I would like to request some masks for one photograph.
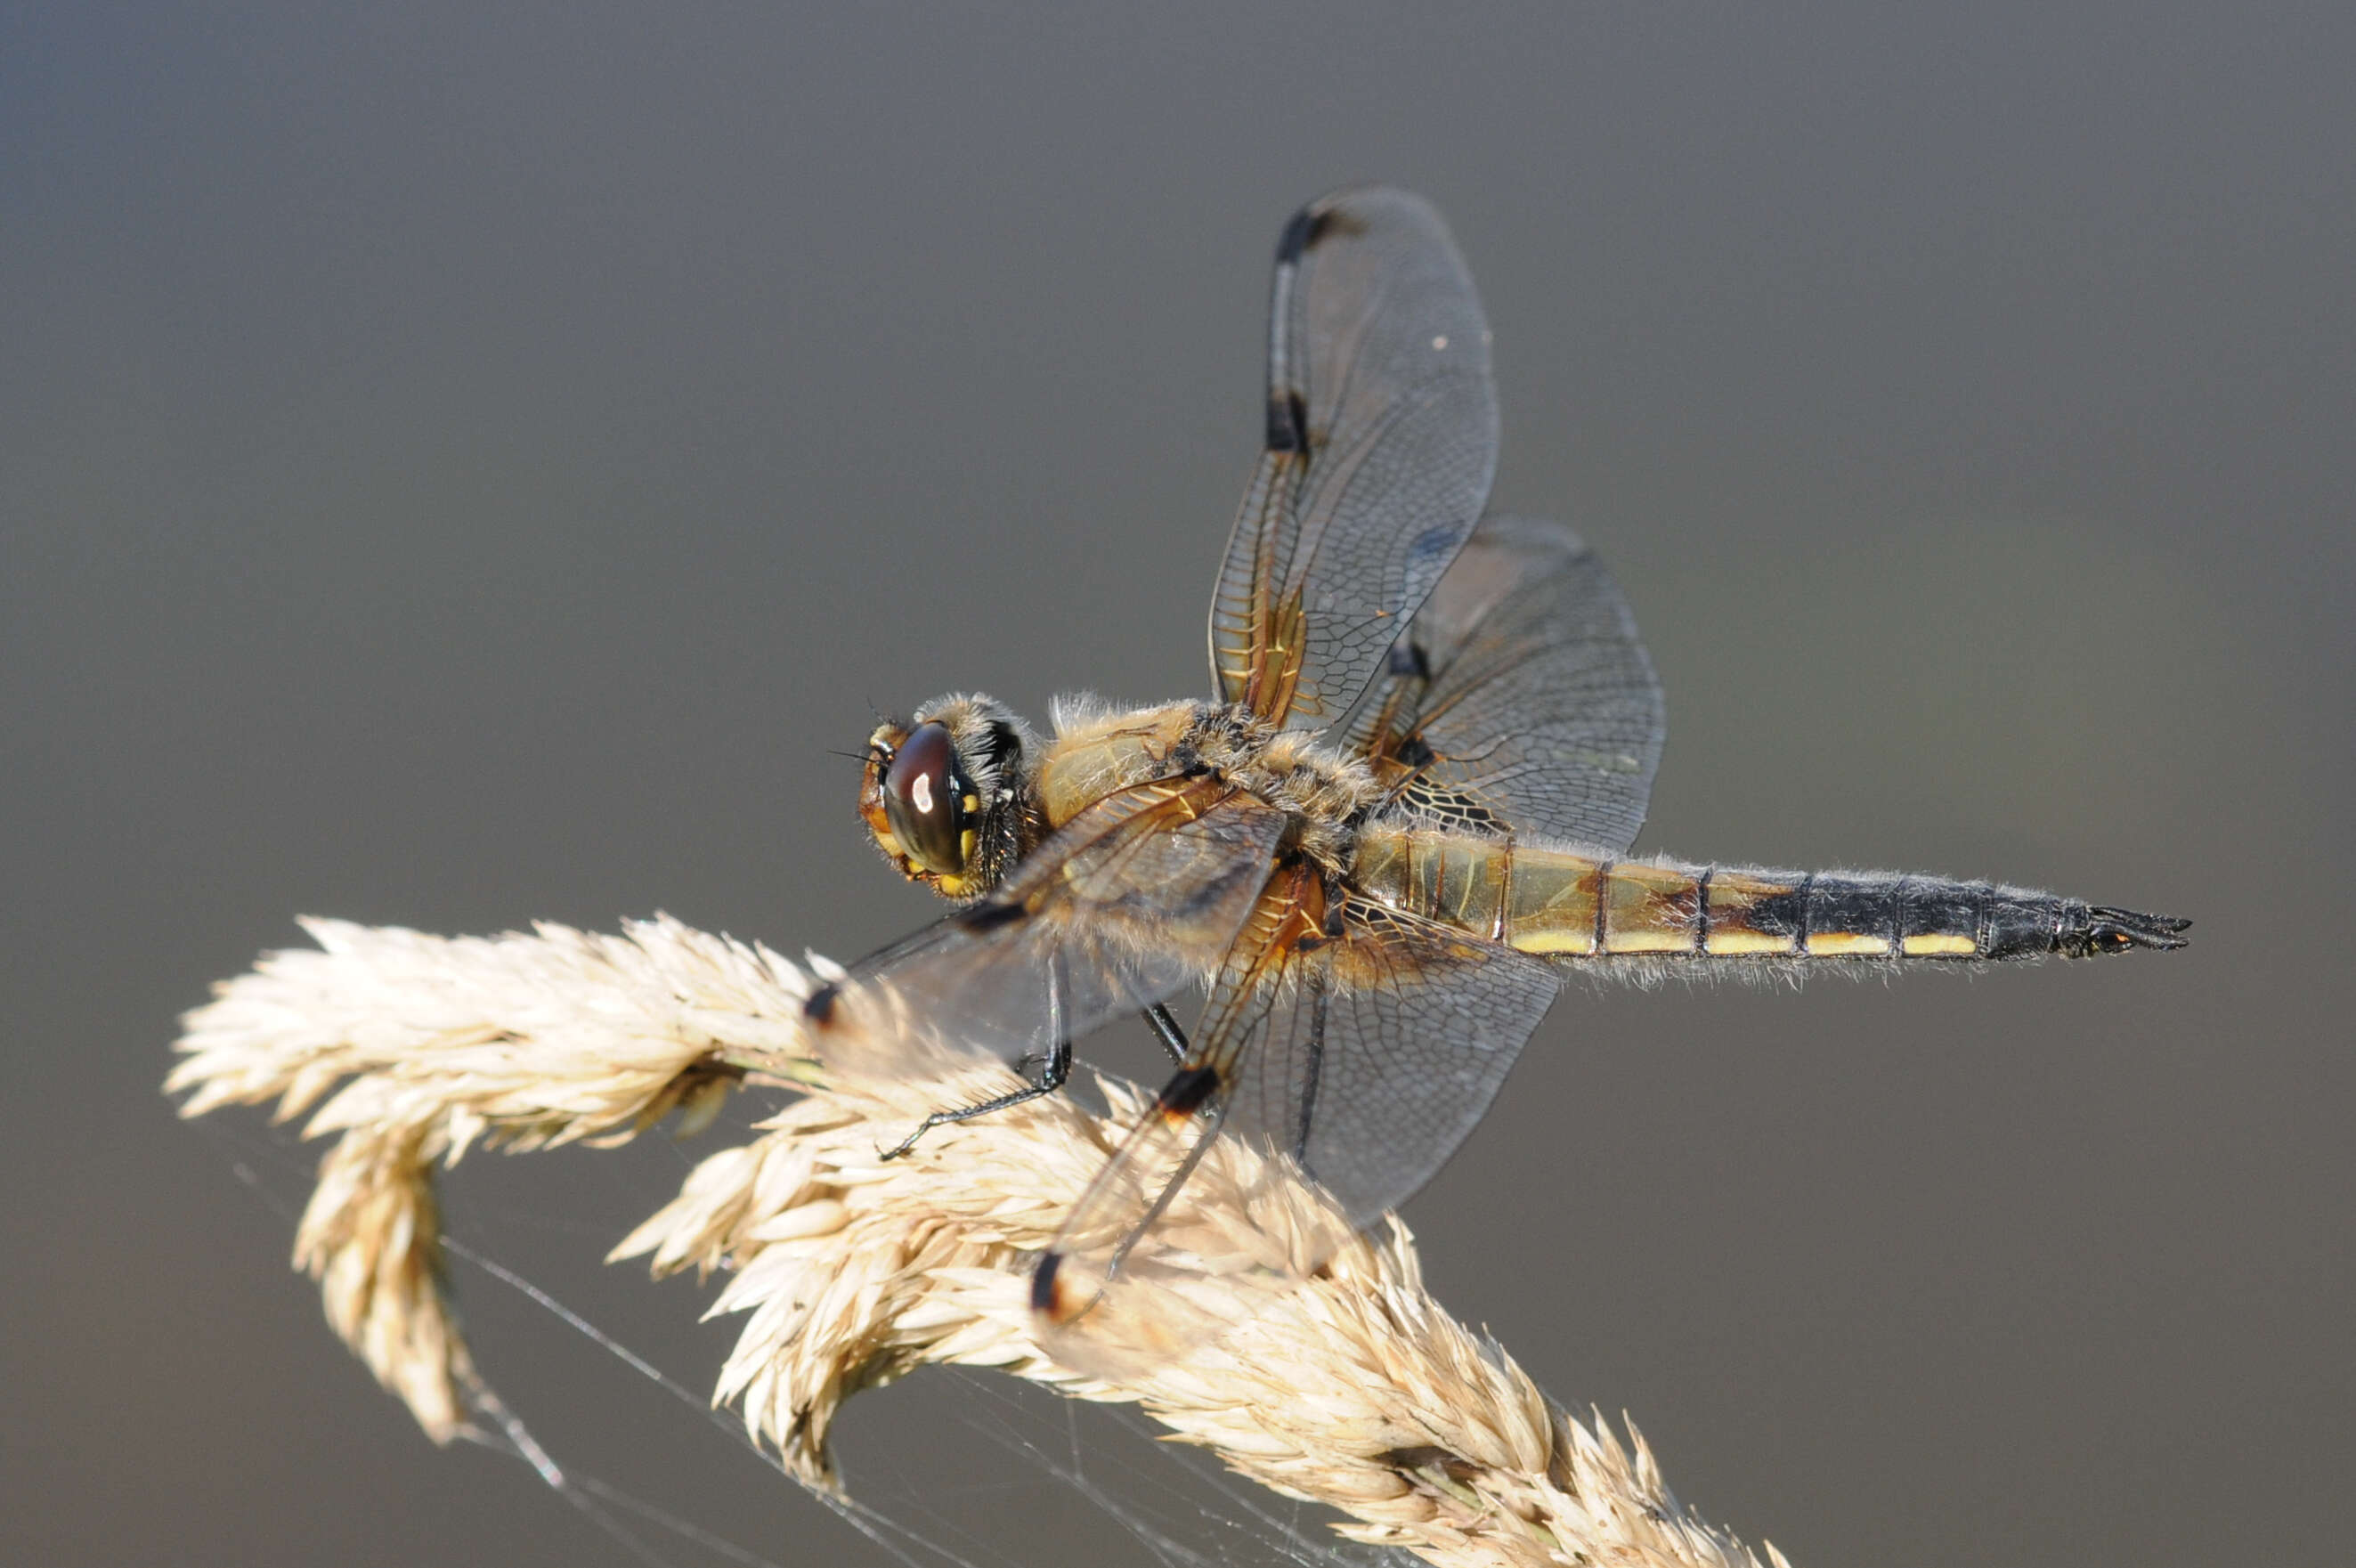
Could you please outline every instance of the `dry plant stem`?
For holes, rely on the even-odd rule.
[[[1125,1370],[1076,1371],[1047,1357],[1033,1337],[1025,1289],[1030,1264],[1119,1133],[1135,1095],[1108,1084],[1109,1122],[1059,1096],[935,1132],[907,1159],[879,1159],[926,1112],[993,1093],[1009,1080],[992,1066],[920,1079],[812,1059],[800,1016],[812,972],[771,953],[658,918],[608,938],[543,925],[535,935],[453,940],[323,921],[305,922],[323,950],[274,953],[190,1015],[168,1089],[193,1090],[184,1112],[271,1100],[288,1116],[317,1105],[307,1132],[342,1133],[301,1223],[295,1262],[321,1283],[332,1325],[438,1441],[459,1430],[473,1374],[446,1300],[430,1172],[479,1141],[517,1148],[632,1134],[674,1109],[706,1110],[746,1072],[799,1093],[750,1144],[713,1155],[613,1255],[650,1256],[655,1269],[730,1272],[713,1311],[750,1315],[717,1391],[807,1483],[834,1486],[826,1435],[843,1399],[927,1362],[996,1368],[1087,1400],[1129,1402],[1264,1486],[1341,1510],[1351,1539],[1410,1548],[1437,1564],[1747,1564],[1761,1560],[1676,1503],[1640,1435],[1628,1445],[1551,1403],[1497,1346],[1460,1326],[1422,1288],[1411,1238],[1395,1219],[1350,1242],[1306,1283],[1275,1294],[1236,1278],[1231,1332]],[[1194,1252],[1215,1258],[1332,1225],[1322,1194],[1272,1176],[1248,1150],[1221,1144],[1189,1185],[1170,1222]],[[1221,1277],[1194,1298],[1217,1311]]]

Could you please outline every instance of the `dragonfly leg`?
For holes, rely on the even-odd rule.
[[[1059,1039],[1044,1058],[1039,1078],[1021,1089],[968,1107],[929,1114],[901,1142],[881,1155],[881,1159],[893,1159],[907,1154],[924,1135],[937,1126],[958,1122],[1020,1105],[1055,1092],[1067,1080],[1073,1059],[1073,1047],[1069,1039]]]
[[[1023,1104],[1056,1091],[1067,1080],[1073,1061],[1073,1046],[1068,1039],[1059,1039],[1042,1061],[1040,1076],[1023,1089],[970,1106],[928,1115],[907,1137],[880,1156],[888,1160],[906,1154],[928,1132],[937,1126],[961,1122]],[[1162,1004],[1154,1004],[1142,1015],[1174,1064],[1183,1062],[1189,1045],[1183,1030]]]
[[[1175,1066],[1184,1063],[1188,1048],[1187,1037],[1163,1004],[1157,1002],[1144,1011],[1143,1017]]]

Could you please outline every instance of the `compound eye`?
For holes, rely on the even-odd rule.
[[[962,800],[965,786],[958,775],[955,748],[946,726],[934,721],[918,725],[903,741],[884,774],[884,806],[895,837],[913,858],[933,873],[954,875],[964,871],[963,836],[968,821]]]

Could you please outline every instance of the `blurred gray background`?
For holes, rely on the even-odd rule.
[[[1686,1501],[1806,1567],[2345,1561],[2351,1509],[2351,854],[2356,154],[2345,6],[1596,7],[966,9],[0,5],[0,748],[7,1134],[0,1140],[0,1559],[25,1563],[631,1563],[513,1462],[431,1447],[332,1341],[284,1257],[311,1151],[241,1117],[193,1130],[155,1093],[179,1014],[314,912],[456,933],[648,914],[849,957],[929,916],[862,842],[846,761],[882,709],[980,685],[1036,714],[1063,688],[1149,700],[1202,693],[1207,584],[1256,446],[1267,260],[1290,208],[1345,179],[1408,183],[1448,213],[1487,299],[1507,421],[1498,502],[1570,517],[1607,553],[1650,636],[1673,720],[1646,846],[1690,856],[1987,874],[2199,920],[2186,954],[1882,984],[1567,993],[1483,1132],[1411,1208],[1436,1289],[1568,1402],[1634,1416]],[[490,1372],[560,1458],[786,1564],[890,1559],[550,1317],[470,1270],[460,1276]],[[919,1378],[854,1405],[844,1441],[859,1495],[977,1563],[1146,1561],[1146,1547],[1049,1470],[1098,1442],[987,1381]],[[454,1185],[454,1223],[698,1387],[732,1326],[692,1326],[701,1294],[594,1262],[701,1151],[654,1141],[630,1159],[471,1160]],[[650,1529],[671,1561],[726,1560]]]

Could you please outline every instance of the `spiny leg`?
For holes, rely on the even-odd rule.
[[[928,1115],[911,1133],[880,1157],[889,1159],[905,1155],[928,1132],[937,1126],[961,1122],[1023,1104],[1056,1091],[1067,1081],[1073,1059],[1073,1044],[1057,1030],[1057,1038],[1044,1058],[1039,1078],[1023,1088],[970,1106]],[[1162,1004],[1155,1003],[1141,1015],[1174,1064],[1183,1062],[1188,1044],[1183,1032]],[[1051,994],[1051,1015],[1061,1017],[1060,968],[1055,977],[1058,983]]]
[[[939,1125],[965,1121],[1036,1100],[1057,1090],[1068,1078],[1074,1050],[1064,1019],[1064,997],[1067,981],[1060,954],[1050,960],[1047,980],[1048,1005],[1046,1034],[1051,1042],[1038,1079],[1023,1088],[968,1107],[929,1114],[899,1144],[880,1155],[885,1160],[905,1155],[926,1133]]]
[[[958,1122],[1020,1105],[1057,1091],[1067,1079],[1074,1057],[1070,1039],[1059,1037],[1045,1055],[1039,1078],[1023,1088],[967,1107],[928,1114],[904,1140],[879,1156],[886,1161],[907,1154],[926,1133],[939,1125]]]
[[[1155,1003],[1144,1011],[1143,1017],[1170,1058],[1173,1066],[1183,1064],[1188,1049],[1188,1039],[1162,1003]]]

